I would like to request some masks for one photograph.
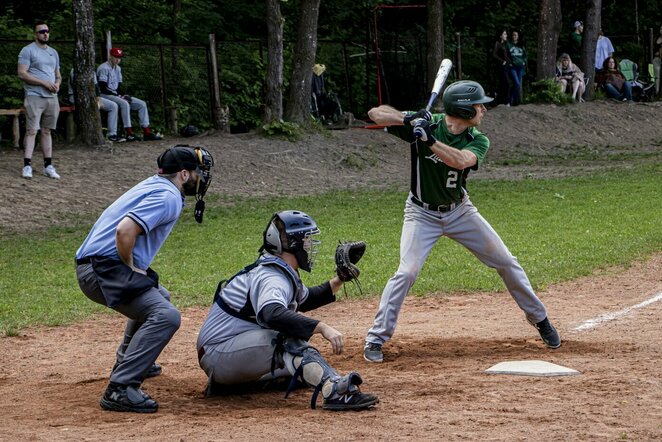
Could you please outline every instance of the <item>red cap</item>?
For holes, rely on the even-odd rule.
[[[124,56],[123,51],[121,48],[113,47],[110,51],[110,55],[115,56],[113,57],[121,58]]]

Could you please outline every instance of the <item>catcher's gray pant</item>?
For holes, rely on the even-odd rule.
[[[111,308],[129,318],[126,328],[127,334],[118,348],[117,355],[119,365],[111,374],[110,381],[118,384],[139,386],[143,382],[145,373],[155,362],[157,358],[179,328],[181,321],[181,316],[179,312],[170,302],[170,293],[161,285],[157,288],[153,288],[127,302]],[[99,286],[96,275],[91,264],[77,265],[76,271],[80,288],[89,299],[103,305],[107,305]]]
[[[212,381],[220,384],[231,385],[272,379],[292,375],[291,371],[286,368],[276,368],[272,377],[271,371],[276,339],[278,335],[278,331],[267,329],[257,329],[242,333],[222,343],[214,345],[205,345],[204,354],[199,362],[201,367]]]
[[[398,316],[405,297],[417,278],[433,246],[441,236],[446,236],[465,246],[482,262],[488,266],[497,270],[510,293],[520,308],[524,311],[529,322],[537,323],[547,316],[545,307],[535,294],[523,269],[491,226],[480,214],[468,198],[451,212],[441,213],[424,209],[414,204],[408,199],[405,206],[400,248],[400,262],[398,270],[385,286],[374,322],[366,337],[366,343],[382,344],[393,336],[397,322]]]
[[[118,96],[101,94],[101,97],[116,103],[119,109],[124,128],[132,127],[130,111],[138,111],[138,116],[140,127],[144,128],[149,126],[149,116],[146,102],[135,97],[131,97],[131,103]]]

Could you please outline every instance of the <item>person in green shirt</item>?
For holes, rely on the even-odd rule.
[[[583,31],[583,23],[580,21],[575,21],[574,26],[574,30],[571,34],[570,49],[570,55],[573,61],[578,65],[581,58],[582,37]]]
[[[377,124],[386,126],[390,132],[411,143],[411,177],[410,192],[406,202],[401,238],[399,268],[385,286],[374,322],[366,337],[363,357],[370,362],[383,362],[382,346],[394,334],[400,309],[409,290],[416,280],[429,253],[440,237],[447,236],[469,249],[479,260],[499,273],[510,293],[530,323],[536,327],[544,343],[551,348],[557,348],[562,344],[559,335],[548,319],[546,308],[534,292],[527,276],[515,257],[510,252],[499,236],[473,205],[468,195],[466,183],[469,172],[480,167],[489,148],[489,139],[477,129],[487,111],[485,105],[494,99],[486,96],[481,85],[473,81],[461,81],[451,84],[442,95],[445,113],[433,115],[425,109],[415,112],[402,112],[388,105],[381,105],[370,110],[367,115]]]
[[[513,31],[511,35],[511,41],[507,43],[507,50],[508,50],[511,62],[510,67],[510,77],[512,81],[512,85],[510,91],[510,101],[511,105],[516,106],[520,104],[522,100],[522,83],[527,63],[527,55],[526,50],[520,38],[518,31]]]

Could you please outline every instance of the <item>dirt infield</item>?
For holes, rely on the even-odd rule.
[[[328,357],[340,371],[358,370],[365,379],[364,390],[380,395],[381,403],[371,411],[341,413],[309,409],[310,390],[297,390],[286,400],[281,392],[263,392],[203,399],[205,376],[196,363],[195,337],[207,311],[201,308],[183,310],[182,326],[159,359],[164,374],[145,382],[144,387],[161,405],[155,416],[105,412],[97,404],[105,387],[123,325],[120,315],[105,315],[68,327],[27,329],[21,336],[0,339],[0,440],[128,440],[157,441],[246,440],[408,440],[584,440],[661,440],[662,436],[662,340],[659,323],[662,319],[662,302],[657,302],[585,331],[572,331],[589,319],[633,307],[661,292],[662,254],[626,269],[612,269],[569,283],[554,286],[540,294],[565,341],[559,350],[547,350],[506,293],[408,297],[395,338],[385,346],[386,358],[384,364],[368,364],[361,356],[362,341],[375,313],[377,298],[358,301],[343,300],[319,310],[317,316],[346,333],[347,351],[342,355]],[[484,369],[504,360],[545,360],[581,371],[580,376],[548,378],[483,374]],[[314,340],[325,355],[331,354],[327,342]]]
[[[382,403],[367,412],[338,413],[309,409],[310,390],[297,390],[285,401],[282,392],[259,392],[206,399],[201,395],[207,379],[197,364],[195,341],[207,308],[183,309],[181,328],[159,358],[164,374],[145,382],[144,389],[160,403],[159,413],[148,415],[103,412],[97,403],[106,386],[124,324],[120,314],[102,314],[71,326],[23,329],[18,337],[0,337],[0,441],[138,440],[143,441],[272,440],[413,440],[514,441],[518,440],[571,441],[662,440],[662,301],[629,310],[662,293],[662,253],[628,267],[602,270],[589,277],[555,285],[539,293],[564,341],[561,349],[548,350],[507,293],[440,293],[407,298],[395,337],[385,347],[385,363],[371,365],[362,358],[363,339],[373,319],[379,297],[337,302],[311,313],[346,334],[346,353],[332,357],[328,343],[317,337],[313,341],[340,372],[359,371],[365,380],[364,390],[378,394]],[[382,132],[356,129],[315,136],[300,143],[266,140],[252,134],[234,136],[216,135],[149,143],[122,144],[110,151],[56,146],[54,158],[62,179],[56,182],[40,175],[41,151],[34,152],[35,176],[32,181],[21,180],[22,152],[0,147],[0,236],[37,232],[52,226],[90,225],[103,208],[139,180],[154,172],[157,154],[176,142],[196,143],[209,148],[217,160],[217,171],[209,193],[233,197],[315,194],[333,189],[398,188],[406,192],[409,176],[408,146]],[[493,141],[485,165],[470,179],[503,178],[521,179],[588,174],[595,170],[630,168],[661,161],[662,101],[641,106],[596,102],[563,107],[533,105],[489,110],[483,128]],[[484,374],[488,367],[507,360],[545,360],[581,371],[579,376],[548,378]],[[589,321],[617,311],[623,314],[584,330],[574,330]]]

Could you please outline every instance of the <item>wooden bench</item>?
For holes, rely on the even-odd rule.
[[[25,113],[25,108],[19,108],[17,109],[0,109],[0,115],[13,116],[12,128],[13,142],[13,147],[20,148],[20,132],[19,119],[20,115]],[[66,132],[65,137],[67,142],[71,142],[75,139],[76,132],[73,112],[75,111],[75,106],[71,105],[60,105],[60,113],[67,113],[66,127]]]

